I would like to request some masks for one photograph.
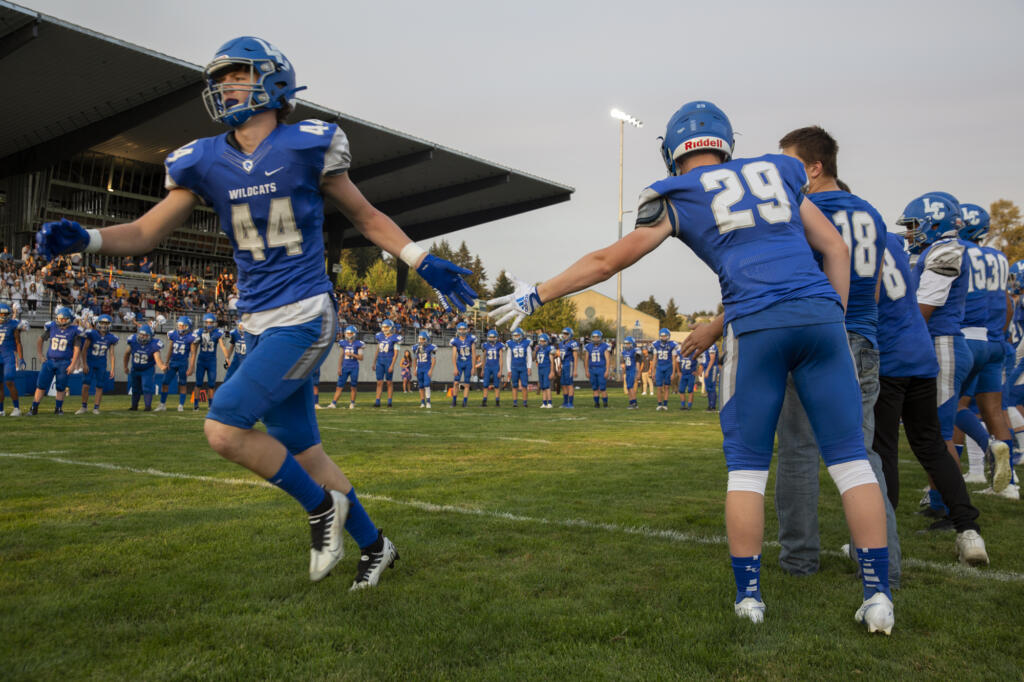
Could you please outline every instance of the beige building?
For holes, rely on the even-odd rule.
[[[614,324],[617,316],[615,299],[604,295],[591,289],[566,297],[576,305],[578,323],[582,324],[595,318],[603,318]],[[645,339],[652,340],[657,338],[660,323],[657,318],[625,305],[622,305],[622,324],[624,336],[632,335],[637,337],[639,332]]]

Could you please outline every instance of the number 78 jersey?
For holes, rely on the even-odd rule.
[[[805,236],[799,210],[806,175],[802,163],[791,157],[778,154],[769,154],[757,158],[735,159],[723,164],[698,167],[680,176],[672,176],[653,184],[641,193],[636,226],[654,225],[667,215],[672,227],[672,234],[688,245],[719,277],[727,324],[783,301],[807,298],[827,298],[839,303],[840,299],[817,264]]]
[[[171,153],[165,160],[167,189],[186,188],[219,215],[221,228],[231,241],[238,270],[239,311],[248,313],[271,309],[330,291],[332,287],[324,268],[323,205],[320,183],[325,176],[346,172],[351,163],[347,138],[337,125],[308,119],[295,125],[279,124],[250,156],[232,144],[233,132],[196,140]]]

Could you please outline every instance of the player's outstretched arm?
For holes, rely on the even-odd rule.
[[[804,225],[806,238],[812,249],[823,256],[823,270],[833,287],[841,298],[842,305],[845,311],[848,299],[850,275],[850,256],[849,251],[840,234],[815,204],[805,197],[800,205],[800,216]]]
[[[724,313],[718,315],[712,322],[698,324],[681,343],[681,354],[686,355],[692,354],[696,357],[713,345],[723,334],[724,318]]]

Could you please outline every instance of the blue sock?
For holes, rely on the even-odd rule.
[[[34,410],[38,408],[39,402],[33,400],[31,408]]]
[[[574,405],[574,394],[571,394],[569,397],[569,403],[570,405]]]
[[[749,557],[736,557],[730,555],[732,567],[737,588],[736,603],[749,596],[761,602],[760,580],[759,576],[761,563],[761,555],[756,555]]]
[[[562,404],[564,405],[568,404],[568,394],[563,393],[562,396]]]
[[[462,402],[462,406],[465,407],[467,406],[468,398],[469,397],[463,397]]]
[[[307,513],[311,512],[324,502],[326,491],[310,477],[293,456],[289,452],[285,458],[280,468],[276,474],[267,480],[272,484],[285,491],[301,504]]]
[[[599,407],[600,405],[600,399],[598,396],[594,396],[593,398],[595,407]]]
[[[144,399],[144,404],[145,408],[150,409],[152,405],[153,394],[144,394],[143,401]]]
[[[61,410],[63,405],[63,400],[56,400],[55,403],[55,409],[57,410]]]
[[[606,406],[608,405],[608,398],[607,396],[603,396],[602,399],[603,405]]]
[[[929,489],[929,505],[931,509],[937,510],[941,510],[943,513],[948,514],[948,508],[943,502],[941,495],[936,489]]]
[[[162,405],[165,404],[168,396],[168,392],[161,390],[160,395],[160,402]]]
[[[186,399],[186,395],[184,394],[179,394],[179,404],[180,406],[184,406]]]
[[[495,406],[498,407],[500,406],[500,398],[495,397]]]
[[[968,436],[973,440],[984,450],[987,448],[989,440],[989,434],[975,413],[968,409],[961,409],[956,413],[955,425]]]
[[[891,599],[892,595],[889,586],[889,554],[887,546],[879,548],[857,548],[857,559],[860,565],[862,575],[864,600],[868,599],[876,592],[882,592]]]
[[[15,398],[12,401],[13,407],[16,409],[20,409],[19,403],[19,399]]]
[[[349,512],[344,526],[360,548],[366,547],[375,543],[378,537],[378,531],[358,499],[353,487],[346,496],[350,502]]]
[[[392,406],[392,400],[390,397],[387,401],[387,406]]]
[[[86,409],[87,407],[87,402],[83,400],[82,404],[81,404],[83,409]],[[4,410],[3,409],[3,406],[1,402],[0,404],[0,411]]]
[[[1,399],[0,401],[0,412],[3,412],[4,410],[4,403]]]
[[[487,405],[488,398],[485,396],[482,401],[482,405],[485,406]]]
[[[963,457],[964,445],[960,445],[954,444],[954,447],[958,458],[962,463]]]

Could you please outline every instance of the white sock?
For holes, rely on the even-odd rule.
[[[984,451],[969,437],[965,439],[966,443],[966,451],[968,456],[969,470],[969,474],[983,474],[984,470]]]

